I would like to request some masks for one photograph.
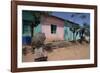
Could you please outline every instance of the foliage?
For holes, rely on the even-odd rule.
[[[80,36],[82,40],[83,36],[83,34],[85,34],[89,35],[90,31],[89,33],[90,29],[90,27],[84,20],[85,19],[88,17],[83,13],[73,13],[71,16],[71,18],[78,17],[82,19],[83,19],[83,25],[81,28],[80,26],[74,27],[73,25],[71,29],[70,29],[73,33],[73,38],[74,40],[75,32],[77,32],[77,30],[81,30],[78,32],[82,35]],[[86,31],[88,32],[85,32]]]
[[[34,19],[32,23],[31,30],[32,28],[31,33],[31,34],[33,38],[34,27],[36,27],[39,23],[40,25],[41,20],[41,16],[42,14],[47,15],[49,15],[51,12],[37,11],[33,11],[35,12],[31,12],[33,13]]]

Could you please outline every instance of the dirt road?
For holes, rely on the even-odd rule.
[[[48,52],[48,61],[52,61],[61,60],[74,60],[85,59],[89,59],[90,55],[90,53],[89,44],[76,44],[78,45],[74,45],[67,47],[63,48],[59,48],[55,49],[51,52]],[[34,55],[29,49],[27,54],[22,56],[22,61],[25,62],[33,62],[34,60]]]

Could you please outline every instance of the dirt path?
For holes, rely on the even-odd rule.
[[[48,61],[52,61],[61,60],[74,60],[85,59],[89,59],[90,55],[90,53],[89,44],[77,44],[79,45],[74,45],[64,48],[59,48],[55,49],[51,52],[48,52]],[[25,55],[23,55],[22,60],[24,62],[33,62],[34,60],[34,54],[30,51],[32,50],[28,50],[28,53]]]
[[[49,61],[54,60],[54,61],[57,60],[69,60],[82,59],[88,59],[89,57],[89,53],[90,55],[89,50],[89,46],[87,45],[82,45],[84,46],[79,45],[77,46],[71,46],[67,48],[63,48],[55,49],[54,52],[48,54],[49,58],[48,56],[48,60],[51,60]]]

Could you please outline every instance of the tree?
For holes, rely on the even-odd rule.
[[[75,26],[74,27],[74,23],[70,29],[73,33],[73,40],[76,40],[76,37],[78,34],[77,30],[81,27],[79,25]],[[76,34],[75,35],[75,33],[76,33]]]
[[[81,31],[80,30],[81,34],[81,40],[84,40],[86,35],[87,36],[89,37],[90,35],[90,25],[84,20],[88,17],[84,14],[83,13],[80,17],[83,21],[83,25]],[[83,36],[84,33],[85,36]]]
[[[35,36],[34,35],[33,33],[34,31],[34,27],[38,26],[39,23],[40,25],[41,19],[41,15],[50,15],[52,13],[50,12],[38,11],[34,11],[32,12],[34,19],[32,22],[31,27],[31,37]]]
[[[80,27],[80,26],[76,24],[77,25],[73,24],[72,25],[72,26],[70,30],[73,32],[73,40],[76,40],[76,37],[78,33],[77,31]],[[81,14],[79,13],[74,13],[71,15],[71,19],[72,17],[74,22],[75,22],[75,19],[73,18],[77,17],[77,15]],[[75,34],[76,32],[76,36]]]
[[[86,32],[84,33],[86,36],[90,36],[90,25],[86,23],[84,23],[83,26],[85,28]]]
[[[40,24],[41,12],[35,11],[33,12],[32,12],[34,19],[32,22],[31,27],[31,39],[33,37],[34,27],[35,27],[39,24]]]
[[[73,18],[73,21],[75,21],[75,17],[78,17],[83,20],[83,26],[81,28],[76,28],[72,30],[74,35],[75,34],[75,30],[76,31],[79,29],[81,31],[79,31],[81,39],[83,39],[83,34],[85,34],[89,35],[89,31],[90,27],[85,21],[85,19],[88,17],[83,13],[72,13],[71,18]],[[84,32],[87,31],[87,33]],[[72,28],[73,28],[73,27],[72,26]]]
[[[83,40],[84,40],[89,42],[90,32],[90,28],[89,24],[85,23],[84,23],[82,27],[80,28],[80,32],[79,30],[81,40],[80,42],[81,44]],[[87,36],[88,39],[86,39]]]

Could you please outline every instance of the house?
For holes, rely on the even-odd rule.
[[[34,26],[34,28],[31,28],[33,24],[32,24],[34,19],[36,18],[34,17],[32,11],[28,11],[27,13],[27,11],[23,11],[23,13],[21,14],[23,14],[22,18],[23,24],[22,22],[23,26],[23,33],[22,37],[23,41],[22,39],[23,44],[30,44],[31,42],[31,36],[32,32],[33,34],[34,35],[39,32],[41,32],[45,33],[46,39],[46,41],[52,41],[61,40],[72,41],[73,40],[75,36],[73,38],[73,32],[70,30],[73,26],[76,27],[80,25],[73,22],[66,20],[63,19],[55,16],[50,15],[46,15],[42,14],[41,16],[40,23],[38,25]],[[76,41],[78,39],[80,39],[79,34],[76,36]],[[32,30],[33,29],[33,33],[32,31],[31,33]],[[76,35],[76,33],[74,34]]]

